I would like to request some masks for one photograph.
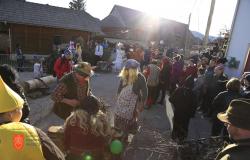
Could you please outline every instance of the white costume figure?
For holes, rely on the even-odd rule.
[[[119,72],[122,68],[124,60],[125,54],[125,52],[121,49],[122,45],[121,43],[118,43],[116,49],[116,58],[114,62],[113,63],[115,64],[114,68],[116,72]]]
[[[82,62],[82,51],[81,46],[78,42],[76,45],[77,62]]]
[[[43,75],[43,67],[42,63],[43,59],[39,60],[38,61],[34,63],[33,70],[33,74],[34,78],[41,78]]]

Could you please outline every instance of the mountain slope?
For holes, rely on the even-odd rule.
[[[191,31],[194,37],[199,38],[201,40],[203,40],[204,36],[205,35],[201,33],[196,31]],[[216,39],[217,38],[219,38],[214,36],[209,36],[209,40],[210,42]]]

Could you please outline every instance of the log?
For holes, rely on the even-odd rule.
[[[23,87],[25,91],[25,92],[29,92],[33,90],[40,89],[44,89],[48,88],[48,85],[57,81],[57,79],[55,77],[51,76],[45,76],[47,77],[43,77],[39,79],[34,79],[26,81],[23,83]]]

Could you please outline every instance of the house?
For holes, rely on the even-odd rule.
[[[150,41],[157,41],[164,40],[165,44],[166,44],[170,47],[177,47],[184,48],[186,35],[187,32],[192,40],[193,37],[191,33],[188,29],[188,25],[178,22],[172,20],[168,20],[163,18],[157,18],[150,16],[145,13],[132,9],[117,5],[115,5],[108,16],[101,21],[101,26],[102,30],[106,35],[106,37],[112,38],[132,40],[139,41],[146,43]]]
[[[249,20],[250,14],[249,10],[250,6],[250,1],[248,0],[238,0],[237,5],[235,11],[234,17],[231,30],[231,36],[229,40],[229,45],[226,54],[229,61],[229,64],[234,64],[236,65],[226,67],[225,71],[229,76],[240,77],[244,71],[250,71],[250,55],[249,57],[250,49],[250,22]]]
[[[0,0],[0,46],[0,51],[9,51],[10,53],[14,53],[16,44],[20,44],[22,49],[23,53],[28,54],[48,54],[52,53],[54,45],[58,45],[63,43],[67,43],[71,40],[82,39],[86,44],[92,35],[96,33],[101,32],[100,27],[100,21],[84,11],[78,11],[65,8],[58,7],[28,2],[24,0]],[[2,41],[5,41],[5,44],[1,44]],[[3,49],[4,46],[10,49]],[[6,46],[6,40],[8,42],[8,46]]]

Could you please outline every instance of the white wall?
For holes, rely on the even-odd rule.
[[[250,0],[239,0],[238,5],[238,10],[235,14],[235,18],[232,27],[232,33],[227,54],[228,58],[232,57],[236,57],[236,59],[240,61],[239,68],[237,69],[233,69],[227,68],[225,69],[225,73],[229,76],[240,77],[244,69],[244,67],[246,59],[245,59],[247,51],[249,46],[250,40]]]

